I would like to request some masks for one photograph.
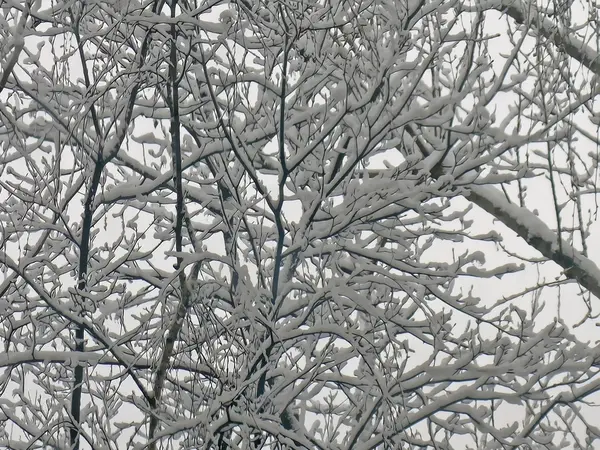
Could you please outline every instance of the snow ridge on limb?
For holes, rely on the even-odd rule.
[[[520,24],[528,23],[545,38],[551,41],[568,55],[575,59],[587,68],[596,74],[600,74],[600,61],[598,52],[594,50],[576,37],[575,34],[564,29],[559,23],[555,23],[547,18],[540,16],[535,4],[533,3],[527,7],[520,0],[505,0],[498,2],[491,2],[495,4],[494,8],[506,14]]]
[[[466,198],[497,218],[545,256],[560,265],[564,270],[565,276],[575,280],[600,299],[600,270],[596,264],[563,240],[558,245],[560,237],[541,220],[530,211],[508,202],[497,189],[490,186],[472,186]],[[600,75],[600,54],[559,23],[557,23],[542,15],[534,3],[527,5],[519,0],[499,0],[479,3],[473,8],[477,10],[495,9],[507,15],[520,24],[527,24],[543,37],[553,42],[556,46],[596,75]]]
[[[544,256],[554,261],[564,269],[564,274],[567,278],[574,279],[595,296],[600,299],[600,270],[595,263],[562,239],[559,246],[559,236],[531,211],[511,203],[493,186],[485,186],[469,185],[463,193],[464,197],[495,217],[525,240],[530,245],[537,250]],[[424,158],[430,157],[431,151],[409,124],[405,129],[414,138],[414,142]],[[431,174],[434,178],[438,178],[445,173]],[[402,146],[398,146],[397,150],[404,154]]]
[[[552,260],[563,267],[565,276],[575,280],[594,295],[600,299],[600,270],[595,263],[562,239],[559,247],[558,234],[553,231],[538,217],[527,209],[508,202],[504,196],[495,188],[491,186],[469,186],[470,193],[463,195],[468,199],[495,217],[525,240],[530,245],[536,249],[547,258]]]

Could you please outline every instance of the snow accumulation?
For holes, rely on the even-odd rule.
[[[508,202],[504,196],[495,188],[490,186],[471,186],[471,193],[468,198],[500,220],[544,255],[563,267],[565,275],[575,279],[598,298],[600,298],[600,270],[595,263],[562,239],[559,246],[559,236],[546,225],[542,220],[529,210]]]

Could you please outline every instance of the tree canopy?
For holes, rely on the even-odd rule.
[[[89,0],[78,2],[17,0],[0,3],[0,341],[0,447],[14,449],[307,449],[356,450],[397,449],[528,449],[593,448],[600,439],[597,425],[600,349],[595,339],[600,283],[596,220],[600,114],[594,100],[600,92],[600,21],[595,1],[505,0],[235,0]]]

